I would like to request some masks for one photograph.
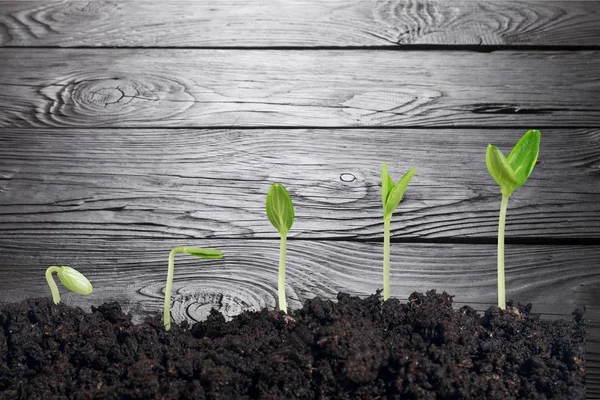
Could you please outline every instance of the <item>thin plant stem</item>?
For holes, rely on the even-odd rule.
[[[46,279],[51,291],[54,304],[59,304],[61,300],[60,293],[52,274],[56,272],[57,274],[60,270],[60,267],[56,266],[50,266],[46,271],[45,276],[46,274]]]
[[[168,262],[168,272],[166,285],[165,290],[165,298],[164,303],[163,318],[165,329],[168,330],[170,329],[170,314],[171,302],[172,286],[174,274],[174,259],[176,254],[184,251],[185,247],[177,247],[172,249],[169,255]]]
[[[499,308],[504,309],[506,308],[505,291],[505,279],[504,256],[504,245],[505,223],[508,201],[510,196],[503,195],[502,197],[500,214],[499,218],[498,239],[498,304]]]
[[[278,289],[279,307],[282,312],[287,313],[287,307],[285,291],[286,260],[286,256],[287,236],[284,234],[281,235],[280,246],[279,271],[278,274]]]
[[[384,301],[390,298],[390,293],[390,232],[391,220],[384,218],[384,246],[383,253],[384,251],[383,264],[383,297]]]

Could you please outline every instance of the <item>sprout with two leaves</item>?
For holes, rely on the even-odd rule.
[[[384,163],[382,167],[382,195],[384,226],[384,248],[383,271],[383,299],[387,300],[390,296],[390,235],[391,219],[394,212],[400,203],[409,184],[416,171],[416,167],[411,168],[395,185],[387,170],[387,164]]]
[[[541,136],[540,130],[528,130],[514,147],[508,157],[505,157],[501,151],[495,146],[489,144],[486,153],[486,164],[489,172],[500,187],[502,195],[501,207],[499,219],[498,240],[498,306],[502,309],[506,308],[505,291],[504,256],[504,242],[505,222],[508,200],[515,190],[524,184],[532,172],[538,158]]]
[[[165,289],[165,295],[163,317],[164,326],[166,330],[170,330],[170,313],[171,301],[172,285],[174,273],[174,261],[176,253],[183,253],[201,258],[214,259],[219,259],[223,258],[223,253],[221,250],[208,248],[180,247],[176,247],[171,250],[168,260],[168,270],[167,281]]]
[[[284,186],[278,183],[273,183],[267,195],[266,202],[266,211],[268,218],[272,224],[280,234],[280,251],[278,281],[278,297],[280,310],[287,314],[287,306],[285,294],[286,253],[287,241],[287,234],[292,226],[294,221],[294,208],[290,197]]]
[[[53,278],[52,274],[56,272],[62,284],[69,290],[82,295],[88,295],[92,293],[93,288],[89,280],[82,274],[73,268],[66,266],[50,266],[46,271],[45,275],[52,294],[53,301],[56,305],[60,303],[61,299],[59,290]]]

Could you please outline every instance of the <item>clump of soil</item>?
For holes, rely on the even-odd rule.
[[[426,294],[414,293],[406,305],[394,299],[382,303],[379,293],[363,299],[339,293],[337,303],[315,299],[306,302],[304,307],[288,315],[271,311],[245,312],[227,323],[221,314],[213,311],[207,321],[190,326],[185,323],[165,332],[158,316],[136,326],[116,303],[103,304],[89,313],[63,305],[56,306],[47,298],[30,299],[0,308],[0,399],[44,399],[57,398],[90,399],[401,399],[580,399],[584,397],[584,319],[582,311],[575,311],[573,321],[545,321],[530,312],[532,305],[510,304],[504,312],[493,306],[480,316],[469,306],[453,311],[451,295],[432,292]]]

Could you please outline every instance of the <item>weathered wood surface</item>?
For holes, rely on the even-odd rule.
[[[86,49],[0,49],[0,127],[54,126],[58,127],[310,126],[317,127],[396,126],[553,126],[557,127],[598,126],[600,120],[600,51],[561,52],[495,52],[490,54],[473,52],[385,51],[334,51],[188,50],[106,49],[102,51]]]
[[[487,143],[497,144],[507,154],[524,131],[520,130],[482,129],[423,130],[419,129],[298,130],[83,129],[4,129],[0,137],[0,236],[20,236],[32,244],[43,233],[71,241],[83,236],[99,236],[112,240],[130,238],[277,238],[278,234],[265,217],[264,202],[270,183],[281,182],[287,186],[295,203],[297,219],[289,235],[299,238],[382,240],[380,168],[383,162],[388,162],[390,172],[396,180],[413,165],[419,168],[392,222],[392,237],[402,240],[470,240],[496,242],[500,198],[498,186],[489,175],[484,161]],[[584,242],[600,238],[600,129],[544,129],[542,134],[541,157],[529,181],[510,199],[507,223],[507,241],[526,243],[563,240]]]
[[[200,0],[150,1],[32,1],[0,1],[0,46],[137,46],[166,47],[199,46],[211,47],[302,46],[391,46],[423,44],[446,45],[473,45],[600,46],[600,7],[596,1],[583,1],[423,0],[299,0],[280,2],[268,0],[240,1]]]
[[[84,237],[68,243],[50,236],[39,235],[34,243],[4,236],[0,240],[0,247],[6,255],[0,259],[0,267],[3,277],[0,301],[16,301],[27,297],[50,295],[43,274],[48,265],[69,265],[82,271],[94,283],[94,292],[88,297],[65,293],[65,302],[86,307],[115,299],[138,316],[161,309],[166,275],[167,256],[172,247],[183,245],[221,248],[225,254],[224,260],[203,260],[183,255],[176,258],[174,286],[174,319],[188,318],[201,319],[214,306],[230,317],[246,309],[254,310],[276,307],[279,242],[275,240],[111,240]],[[594,266],[600,256],[600,246],[567,246],[513,245],[506,248],[507,298],[534,304],[534,310],[554,316],[568,316],[577,307],[600,304],[588,288],[600,285],[600,270]],[[486,245],[397,243],[392,246],[391,288],[393,297],[405,299],[414,291],[443,290],[455,295],[456,304],[468,304],[480,310],[496,303],[496,246]],[[304,300],[317,296],[334,299],[338,291],[364,296],[374,293],[382,286],[382,243],[337,241],[307,241],[289,240],[288,245],[287,274],[287,293],[290,308],[299,308]]]
[[[587,398],[600,398],[600,244],[600,149],[600,51],[600,1],[337,0],[234,1],[6,1],[0,0],[0,48],[0,69],[0,192],[0,302],[49,294],[42,274],[45,265],[68,263],[90,275],[97,289],[91,297],[64,294],[67,302],[85,307],[116,299],[139,318],[161,308],[168,249],[183,244],[221,247],[228,257],[222,261],[177,258],[175,319],[202,319],[213,306],[230,316],[242,310],[275,306],[278,247],[275,233],[264,216],[264,196],[271,181],[283,181],[292,191],[299,215],[289,242],[288,294],[292,308],[314,295],[332,299],[339,290],[366,296],[381,286],[381,235],[379,167],[386,160],[395,178],[411,166],[420,168],[393,223],[392,294],[405,299],[413,290],[444,289],[456,294],[456,304],[470,304],[480,311],[495,302],[495,246],[498,206],[497,188],[486,172],[483,155],[488,141],[508,150],[526,128],[543,128],[542,155],[530,181],[511,198],[507,222],[507,296],[531,303],[547,317],[567,317],[575,306],[588,306]],[[352,127],[356,129],[261,129],[265,127]],[[106,47],[147,47],[151,49],[115,49]]]

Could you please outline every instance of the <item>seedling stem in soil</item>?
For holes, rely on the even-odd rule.
[[[69,290],[82,295],[88,295],[92,293],[93,288],[89,280],[82,274],[76,270],[67,266],[50,266],[46,271],[45,275],[52,294],[53,301],[55,304],[59,304],[61,300],[60,293],[52,275],[52,274],[56,272],[62,284]]]
[[[294,207],[288,192],[283,185],[277,183],[273,183],[267,195],[266,202],[266,212],[269,219],[273,226],[277,229],[280,234],[280,250],[278,280],[278,298],[280,311],[287,313],[287,305],[285,293],[286,257],[287,239],[287,235],[294,221]]]
[[[508,157],[505,157],[498,147],[489,144],[486,151],[486,165],[489,172],[500,187],[502,196],[499,220],[498,235],[498,306],[502,309],[506,309],[505,288],[504,240],[505,232],[505,224],[508,201],[516,189],[524,184],[535,167],[539,153],[541,134],[539,130],[528,130],[514,147]]]
[[[163,317],[164,325],[166,330],[170,330],[170,317],[171,299],[172,287],[174,272],[174,265],[175,255],[178,253],[183,253],[195,256],[195,257],[213,259],[219,259],[223,258],[223,253],[221,250],[208,248],[180,247],[176,247],[171,250],[168,260],[168,270],[167,281],[165,289],[165,295]]]
[[[386,300],[390,297],[390,253],[391,220],[394,212],[400,203],[409,184],[416,171],[416,167],[411,168],[395,185],[387,170],[387,165],[385,162],[382,167],[382,197],[384,225],[384,240],[383,273],[383,299]]]

